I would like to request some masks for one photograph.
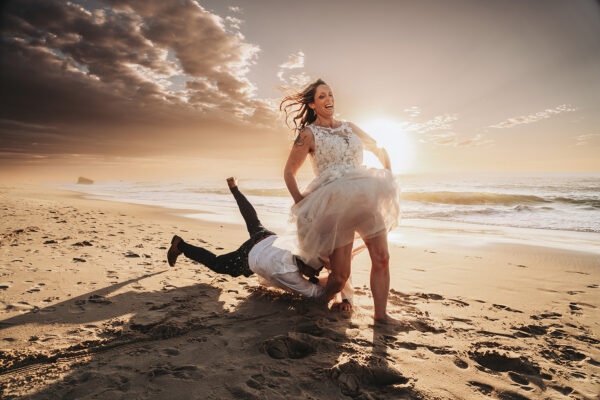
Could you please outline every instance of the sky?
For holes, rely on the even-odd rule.
[[[10,0],[1,6],[0,75],[0,179],[68,181],[81,175],[96,179],[150,179],[237,176],[248,177],[280,177],[294,136],[285,126],[278,106],[286,88],[298,88],[320,77],[332,86],[336,103],[336,118],[357,123],[389,151],[396,173],[544,172],[600,172],[600,3],[596,1],[514,0],[365,1],[351,0],[305,1],[270,0],[252,1],[207,0],[104,0],[56,1]],[[302,173],[311,174],[308,161]]]

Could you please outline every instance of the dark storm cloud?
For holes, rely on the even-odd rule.
[[[268,103],[254,97],[255,87],[245,77],[256,56],[259,48],[246,42],[241,34],[229,27],[224,19],[207,11],[193,1],[172,2],[107,0],[103,9],[88,9],[71,2],[20,0],[9,2],[3,10],[0,69],[1,102],[0,117],[0,134],[3,150],[22,148],[19,142],[49,145],[62,141],[55,137],[42,134],[31,126],[52,127],[54,134],[69,136],[60,144],[79,152],[95,141],[105,143],[138,139],[130,128],[176,127],[183,136],[185,129],[197,131],[208,124],[213,128],[218,120],[230,125],[272,125],[275,118]],[[188,76],[185,88],[173,89],[169,77]]]

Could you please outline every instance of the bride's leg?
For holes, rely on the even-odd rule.
[[[387,237],[387,232],[383,233],[370,239],[364,240],[369,252],[372,264],[370,276],[370,282],[373,298],[375,311],[373,316],[377,320],[383,320],[387,318],[387,301],[390,284],[389,261],[389,255]]]
[[[335,295],[343,289],[351,273],[351,257],[353,242],[347,245],[339,248],[336,248],[330,257],[331,271],[326,286],[325,297],[327,301],[331,300]]]
[[[372,263],[372,267],[370,277],[370,283],[373,296],[375,312],[374,313],[374,318],[376,322],[399,326],[405,329],[411,329],[411,325],[409,321],[395,319],[387,314],[387,302],[390,285],[389,260],[389,254],[387,238],[387,233],[383,232],[382,234],[364,241],[368,249]]]

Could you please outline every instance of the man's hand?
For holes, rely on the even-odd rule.
[[[349,301],[344,299],[343,301],[339,302],[334,302],[332,305],[331,310],[334,310],[338,311],[342,313],[347,313],[352,311],[352,305]]]
[[[317,270],[305,264],[299,257],[295,256],[296,263],[298,267],[301,274],[310,279],[311,278],[318,278],[319,275],[323,267]]]

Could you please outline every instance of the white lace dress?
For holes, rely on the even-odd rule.
[[[291,222],[297,228],[298,242],[297,254],[309,265],[317,268],[323,263],[318,259],[327,260],[334,250],[350,243],[359,238],[368,239],[390,230],[397,224],[399,215],[399,189],[391,172],[386,169],[368,169],[363,166],[363,144],[347,122],[334,129],[310,125],[315,141],[315,152],[310,156],[316,178],[304,189],[305,198],[291,208]]]

